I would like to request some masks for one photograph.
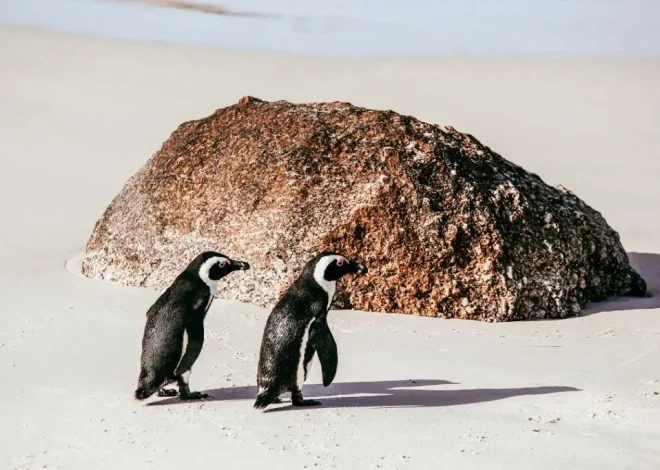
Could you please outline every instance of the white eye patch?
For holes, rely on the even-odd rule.
[[[328,295],[328,302],[327,307],[329,310],[335,291],[336,285],[336,281],[327,281],[325,278],[325,272],[328,266],[333,262],[337,262],[337,266],[341,260],[346,263],[346,259],[341,256],[335,255],[328,255],[330,256],[325,256],[318,261],[314,271],[314,280],[325,290]]]
[[[229,263],[229,260],[223,257],[212,257],[205,261],[200,268],[199,275],[203,282],[213,289],[215,288],[217,281],[210,279],[209,274],[210,269],[216,264],[221,267],[223,262],[227,264]]]

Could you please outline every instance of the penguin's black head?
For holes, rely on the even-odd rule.
[[[250,265],[246,262],[231,259],[229,257],[217,252],[208,251],[202,253],[194,260],[190,264],[186,270],[196,273],[206,284],[214,283],[221,279],[230,273],[237,270],[246,270],[250,269]]]
[[[367,268],[362,264],[348,259],[342,255],[335,252],[324,251],[315,256],[309,264],[313,271],[314,277],[319,284],[323,281],[331,282],[336,281],[348,274],[355,274],[362,275],[368,272]]]

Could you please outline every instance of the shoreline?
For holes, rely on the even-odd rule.
[[[651,67],[660,66],[660,57],[578,57],[546,56],[468,56],[462,55],[440,56],[427,55],[398,57],[399,56],[366,57],[325,56],[313,54],[273,51],[261,49],[242,49],[210,44],[183,44],[172,41],[124,38],[90,34],[38,26],[4,23],[0,21],[0,30],[13,30],[17,33],[47,36],[57,36],[61,39],[74,41],[82,39],[100,44],[112,44],[148,48],[152,47],[160,49],[183,50],[202,53],[216,52],[232,56],[248,56],[257,59],[284,59],[314,62],[340,62],[371,65],[377,64],[388,65],[404,65],[411,62],[424,64],[443,63],[492,65],[523,65],[527,64],[540,65],[578,65],[582,66],[633,65],[645,65]],[[106,0],[112,2],[125,0]]]
[[[120,3],[132,3],[148,5],[158,8],[168,8],[185,11],[190,11],[209,14],[213,14],[223,16],[230,16],[251,18],[277,18],[275,17],[255,12],[247,12],[230,10],[214,4],[193,2],[182,0],[102,0],[104,1]]]
[[[414,0],[404,8],[392,1],[386,1],[376,9],[363,8],[348,0],[317,0],[308,4],[254,0],[247,11],[242,11],[243,5],[236,1],[144,0],[60,0],[56,6],[47,0],[23,0],[20,4],[0,5],[0,17],[3,23],[31,26],[99,37],[198,46],[211,46],[243,52],[282,53],[308,57],[365,59],[410,58],[483,58],[602,59],[660,59],[660,34],[647,19],[660,14],[660,7],[641,0],[633,0],[631,5],[618,0],[598,5],[584,5],[579,1],[542,0],[533,11],[520,8],[520,0],[506,0],[495,5],[484,0],[471,4],[430,4],[421,0]]]

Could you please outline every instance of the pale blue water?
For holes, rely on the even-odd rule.
[[[160,41],[183,44],[215,45],[241,50],[262,50],[310,55],[356,57],[462,56],[644,58],[660,58],[660,0],[315,0],[207,0],[200,3],[215,3],[230,10],[269,14],[275,18],[250,18],[230,17],[137,5],[88,0],[0,0],[0,22],[34,26],[85,34],[137,40]]]

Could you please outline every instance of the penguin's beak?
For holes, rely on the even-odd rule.
[[[367,267],[362,264],[358,263],[355,263],[355,271],[358,275],[362,275],[367,273],[368,271]]]
[[[248,270],[251,268],[250,267],[249,263],[241,261],[233,260],[232,263],[234,267],[238,270]]]

